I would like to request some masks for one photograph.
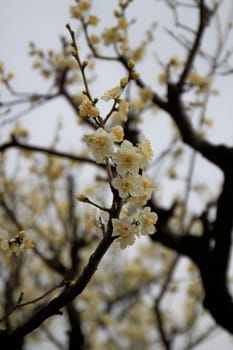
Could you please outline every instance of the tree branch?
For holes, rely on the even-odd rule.
[[[44,306],[38,311],[27,321],[22,325],[15,329],[10,335],[10,341],[16,343],[21,341],[26,335],[30,333],[41,325],[45,320],[54,315],[61,314],[60,309],[75,299],[85,288],[96,271],[101,260],[104,255],[107,251],[111,245],[115,238],[108,235],[105,235],[98,245],[94,252],[91,256],[87,264],[82,273],[75,284],[71,287],[67,288],[57,297]],[[1,335],[0,338],[1,341]]]
[[[73,161],[82,162],[90,164],[96,166],[104,167],[104,165],[98,164],[96,165],[95,161],[91,159],[85,157],[73,155],[70,153],[63,152],[61,151],[57,151],[49,148],[32,145],[25,144],[15,138],[12,138],[12,140],[1,145],[0,146],[0,152],[4,152],[8,149],[13,148],[24,149],[22,150],[37,152],[46,154],[46,155],[59,157]]]

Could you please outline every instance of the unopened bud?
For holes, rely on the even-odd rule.
[[[133,80],[137,80],[140,76],[140,73],[135,71],[133,73],[132,71],[131,77]]]
[[[128,62],[128,67],[129,69],[133,69],[135,65],[135,61],[132,59],[131,58]]]
[[[76,197],[77,200],[81,202],[88,202],[88,197],[83,194],[78,194]]]
[[[84,69],[87,65],[88,67],[88,62],[85,60],[86,61],[83,61],[82,66]]]

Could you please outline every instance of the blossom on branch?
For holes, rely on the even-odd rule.
[[[104,96],[102,96],[102,100],[107,101],[111,100],[112,99],[118,99],[120,96],[122,92],[122,88],[121,86],[117,86],[109,90],[107,90],[104,94]]]
[[[81,104],[80,106],[79,113],[81,117],[89,117],[93,118],[98,117],[100,113],[97,107],[96,107],[88,100],[84,100]]]
[[[142,235],[151,234],[155,233],[156,230],[155,225],[156,224],[158,219],[158,215],[154,212],[151,212],[151,208],[149,207],[145,207],[140,213],[139,218],[140,216],[140,232]]]
[[[137,229],[137,225],[133,224],[131,218],[127,217],[129,216],[124,216],[123,218],[119,219],[112,219],[113,231],[113,235],[115,236],[119,236],[120,247],[123,249],[130,245],[133,245],[136,239]]]
[[[84,135],[84,139],[87,144],[89,147],[97,163],[101,163],[102,161],[108,157],[112,156],[114,151],[113,145],[115,140],[115,137],[113,133],[109,133],[104,130],[103,128],[99,128],[95,133],[87,134]]]
[[[141,169],[142,160],[142,156],[143,155],[138,152],[138,148],[133,146],[132,143],[127,140],[124,140],[119,150],[114,154],[113,159],[116,164],[118,174],[123,175],[127,173],[136,174],[138,174],[140,167]]]
[[[114,178],[112,182],[112,186],[118,190],[121,198],[126,198],[130,196],[135,197],[139,197],[143,195],[143,186],[142,182],[141,177],[140,175],[133,175],[129,173],[124,176],[123,177],[119,175]]]

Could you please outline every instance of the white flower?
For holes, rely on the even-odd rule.
[[[118,219],[112,219],[113,231],[113,235],[115,236],[119,236],[120,247],[123,249],[130,245],[133,245],[136,239],[137,230],[137,226],[131,222],[133,221],[127,216],[122,217],[124,218]]]
[[[144,196],[134,197],[130,197],[128,201],[132,207],[140,208],[147,204],[148,200],[151,198],[146,195],[142,195]]]
[[[135,174],[136,175],[141,167],[142,161],[142,156],[138,151],[138,149],[131,144],[128,140],[124,140],[120,147],[114,155],[113,159],[116,163],[118,175],[119,174],[123,176],[127,173]]]
[[[95,133],[89,134],[84,135],[84,139],[87,144],[89,147],[97,163],[101,163],[105,158],[109,157],[113,154],[114,150],[113,146],[115,138],[114,134],[106,132],[103,128],[99,128]]]
[[[112,100],[110,99],[115,99],[119,98],[122,92],[122,88],[119,86],[117,86],[109,90],[107,90],[104,94],[104,96],[102,96],[102,100],[107,101]]]
[[[151,181],[148,175],[144,174],[143,173],[140,177],[140,179],[142,186],[143,190],[141,195],[137,197],[130,197],[129,200],[132,205],[137,207],[139,208],[145,205],[151,197],[152,193],[155,188],[155,186]]]
[[[156,224],[158,219],[158,215],[154,212],[151,212],[151,208],[149,207],[145,207],[140,213],[139,215],[140,219],[140,232],[142,235],[151,234],[155,233],[156,230],[155,225]]]
[[[118,190],[121,198],[126,198],[129,196],[135,197],[142,196],[144,191],[141,179],[141,176],[137,175],[133,175],[129,173],[124,176],[119,176],[119,175],[114,178],[112,182],[112,186]]]

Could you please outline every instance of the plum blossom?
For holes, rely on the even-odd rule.
[[[118,125],[116,126],[115,126],[111,128],[111,132],[113,133],[115,137],[115,141],[118,142],[122,142],[123,140],[124,135],[124,131],[122,127],[123,126]]]
[[[97,107],[96,107],[88,100],[84,100],[81,104],[79,111],[80,116],[83,117],[89,117],[94,118],[98,116],[99,116],[100,113]]]
[[[153,151],[151,146],[151,142],[147,139],[144,137],[143,136],[142,140],[138,146],[140,152],[142,153],[143,157],[143,162],[142,166],[143,168],[147,165],[148,161],[152,159],[153,155]]]
[[[155,233],[156,230],[155,225],[157,223],[158,217],[156,213],[155,212],[151,212],[151,208],[150,207],[146,207],[140,212],[139,216],[140,220],[140,232],[142,235],[151,234]]]
[[[104,159],[113,155],[114,149],[113,145],[115,140],[115,137],[113,133],[110,133],[106,132],[103,128],[99,128],[94,132],[96,133],[86,134],[84,135],[84,139],[87,144],[89,147],[97,163],[101,163]]]
[[[129,196],[135,197],[142,196],[144,191],[143,186],[141,179],[141,176],[137,175],[133,175],[129,173],[124,176],[125,177],[119,176],[119,175],[114,178],[112,182],[112,186],[119,191],[119,194],[121,198],[126,198]]]
[[[127,141],[129,140],[124,140],[120,147],[115,154],[114,153],[113,159],[116,164],[117,169],[117,173],[123,176],[127,173],[135,174],[136,175],[141,167],[142,159],[142,154],[139,153],[137,147],[134,147],[131,142]]]
[[[136,239],[137,230],[137,226],[131,222],[133,221],[127,216],[122,217],[124,218],[118,219],[112,219],[113,231],[113,235],[115,236],[119,236],[120,247],[123,249],[130,245],[133,245]]]
[[[102,100],[107,101],[112,100],[110,99],[115,99],[119,98],[122,92],[122,90],[121,86],[117,86],[109,90],[107,90],[104,94],[104,96],[102,96]]]

